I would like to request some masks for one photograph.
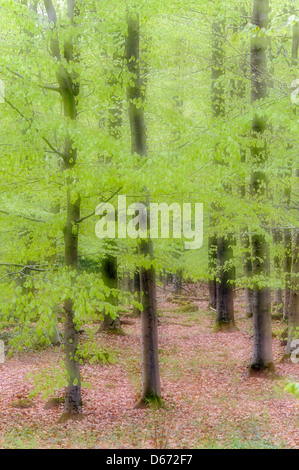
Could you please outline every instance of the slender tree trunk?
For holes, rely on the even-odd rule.
[[[274,292],[274,296],[273,311],[276,315],[281,316],[283,315],[283,292],[281,288],[276,288]]]
[[[298,65],[298,60],[299,40],[299,23],[297,22],[296,22],[293,27],[292,46],[292,63],[294,66]],[[293,8],[293,12],[297,17],[298,15],[298,3],[293,1],[294,6]],[[297,11],[296,8],[296,4],[297,3]]]
[[[252,277],[252,263],[251,254],[249,250],[251,249],[250,244],[250,240],[248,232],[248,227],[244,227],[244,231],[241,235],[241,243],[243,251],[242,256],[244,276],[249,282]],[[253,317],[253,292],[252,288],[248,286],[244,288],[245,300],[246,317],[249,318]]]
[[[208,254],[209,258],[208,263],[208,268],[211,278],[208,282],[209,296],[209,307],[214,310],[216,310],[216,278],[215,274],[211,274],[216,270],[217,264],[217,238],[214,236],[209,236],[208,245]],[[210,226],[213,225],[211,221],[212,217],[210,219]]]
[[[234,287],[235,271],[232,264],[233,256],[233,237],[230,233],[227,237],[223,236],[217,238],[217,271],[216,294],[216,321],[215,330],[231,328],[235,324],[234,317]],[[221,80],[224,74],[224,46],[225,20],[213,24],[212,72],[212,107],[213,113],[216,118],[220,118],[224,116],[225,112],[225,108],[224,89]],[[212,290],[213,286],[211,284],[210,288],[211,300],[213,294]],[[215,211],[220,210],[220,208],[214,208]],[[214,260],[210,260],[212,265]]]
[[[173,289],[172,289],[174,293],[179,294],[182,292],[183,278],[183,271],[182,269],[178,269],[174,275],[173,285]]]
[[[73,309],[73,299],[67,298],[64,302],[65,319],[64,330],[65,359],[69,382],[66,388],[65,393],[64,414],[63,419],[78,417],[82,412],[81,387],[79,359],[77,352],[79,341],[79,333],[75,321],[75,313]],[[70,269],[78,271],[78,226],[76,222],[80,217],[80,195],[75,202],[71,202],[71,190],[69,186],[67,193],[67,219],[64,232],[65,250],[65,263]],[[76,150],[72,149],[71,139],[66,138],[65,150],[67,149],[69,157],[66,167],[70,167],[76,160]]]
[[[282,288],[276,288],[274,292],[274,301],[272,311],[272,313],[276,315],[281,316],[283,315],[283,293]],[[279,229],[274,229],[273,232],[273,241],[276,248],[278,250],[281,245],[283,240],[283,235],[281,230]],[[274,265],[278,276],[281,278],[282,271],[282,267],[281,258],[277,253],[274,258]]]
[[[285,358],[289,358],[293,350],[297,348],[293,342],[294,340],[299,338],[299,230],[296,228],[294,235],[292,249],[292,272],[290,278],[290,284],[288,300],[288,317],[289,321],[288,328],[288,339],[285,354]],[[294,66],[298,65],[299,34],[299,23],[296,23],[293,27],[292,54],[292,62]],[[299,177],[299,173],[298,168],[295,168],[295,173],[296,177]],[[291,245],[290,234],[288,232],[289,240],[289,246]],[[294,107],[294,113],[297,114],[297,109]]]
[[[141,316],[142,324],[142,369],[143,385],[142,396],[137,406],[142,406],[153,405],[157,407],[161,406],[161,395],[160,376],[158,356],[158,330],[157,311],[155,271],[153,267],[147,268],[141,265],[140,268],[140,279],[142,294],[141,302],[143,307]],[[133,83],[128,86],[127,91],[127,96],[129,107],[129,117],[131,136],[131,152],[138,154],[146,159],[147,153],[146,130],[143,106],[137,107],[136,102],[144,101],[141,85],[140,72],[140,64],[139,43],[140,39],[139,26],[139,19],[138,15],[128,14],[127,18],[128,34],[126,38],[126,56],[128,68]],[[152,239],[141,239],[138,244],[138,250],[140,257],[148,257],[152,260],[154,256]],[[149,200],[145,203],[149,208]]]
[[[134,288],[135,300],[139,303],[141,303],[141,289],[140,276],[140,272],[138,268],[136,271],[135,269],[133,281],[134,283]],[[136,306],[134,306],[133,310],[133,314],[137,316],[139,316],[141,313],[140,309]]]
[[[110,136],[120,140],[121,133],[122,117],[122,102],[113,89],[111,96],[111,107],[109,111],[108,128]],[[106,259],[103,259],[102,266],[102,276],[105,283],[109,288],[117,289],[118,285],[118,264],[117,255],[108,254]],[[104,318],[99,331],[114,334],[124,334],[124,331],[121,326],[121,322],[119,316],[114,318],[107,312],[105,313]],[[115,251],[116,245],[115,240],[108,240],[106,242],[106,248],[111,251]],[[117,83],[117,80],[114,74],[114,70],[113,70],[108,82],[110,86],[114,88]],[[112,305],[117,306],[118,302],[118,297],[110,296],[108,300]],[[115,62],[119,57],[116,52],[113,58]],[[111,158],[113,158],[112,154]]]
[[[241,230],[240,238],[242,249],[242,258],[244,277],[249,283],[252,277],[252,268],[251,249],[250,236],[248,232],[248,227],[246,224]],[[244,290],[245,301],[245,305],[246,317],[250,319],[253,315],[253,291],[250,286],[246,286]],[[244,100],[246,93],[246,88],[243,77],[238,80],[236,94],[239,100]],[[242,57],[240,64],[240,68],[245,77],[247,73],[247,57]],[[246,195],[246,183],[245,178],[240,187],[240,193],[241,197],[245,199]],[[240,150],[241,158],[241,162],[245,165],[246,159],[246,149],[242,146]],[[248,15],[245,7],[241,7],[241,13],[245,19]],[[243,25],[244,27],[247,21],[247,19]]]
[[[158,325],[157,310],[156,287],[155,271],[153,267],[147,269],[140,267],[140,279],[141,285],[143,310],[141,314],[142,328],[142,339],[143,353],[142,364],[143,386],[142,396],[138,406],[143,406],[149,404],[158,407],[161,405],[161,391],[158,352]],[[153,258],[153,244],[151,239],[147,240],[142,240],[139,246],[139,252],[141,256],[147,255]]]
[[[289,318],[290,308],[290,292],[291,294],[290,287],[291,278],[292,258],[292,234],[290,229],[286,228],[284,231],[284,254],[283,267],[285,275],[284,303],[283,316],[284,320],[287,320]],[[285,201],[288,206],[290,202],[291,190],[289,185],[285,190]],[[291,172],[288,172],[287,176],[291,177]]]
[[[68,384],[65,390],[65,395],[64,412],[61,419],[64,420],[70,418],[76,418],[81,417],[82,409],[81,386],[81,381],[79,364],[77,356],[77,353],[79,341],[78,332],[74,319],[73,303],[72,299],[66,299],[64,302],[65,319],[64,330],[65,356],[66,360],[66,367],[68,375]]]
[[[217,289],[216,300],[217,313],[216,316],[216,323],[215,328],[217,329],[224,330],[229,329],[235,326],[234,311],[234,284],[232,283],[235,278],[235,267],[230,263],[233,258],[233,247],[234,239],[231,237],[226,238],[222,237],[217,240],[217,258],[219,266],[220,276],[220,282],[217,282],[216,289]]]
[[[58,322],[58,316],[59,306],[54,304],[52,311],[52,315],[50,316],[50,320],[53,326],[53,333],[49,334],[49,338],[54,346],[62,344],[62,340]],[[45,258],[50,263],[57,263],[57,239],[54,237],[49,237],[50,245],[54,252],[50,255]],[[60,204],[56,204],[49,209],[52,214],[60,214]]]
[[[73,310],[73,299],[68,298],[64,300],[65,323],[64,328],[65,361],[68,376],[68,385],[65,390],[65,398],[63,420],[70,418],[81,418],[82,412],[81,386],[79,360],[77,350],[79,341],[78,332],[75,322],[75,314]],[[61,52],[59,42],[58,33],[56,29],[57,18],[55,9],[51,0],[44,0],[49,22],[52,29],[51,48],[51,52],[54,59],[60,64],[56,75],[62,100],[64,112],[64,116],[75,122],[77,115],[76,100],[79,93],[79,86],[77,77],[68,71],[62,64]],[[66,222],[64,230],[65,258],[66,265],[72,270],[77,270],[78,266],[78,226],[76,222],[80,217],[80,197],[78,194],[74,203],[71,190],[72,179],[68,179],[67,200],[67,209]],[[63,157],[64,170],[74,168],[77,158],[77,150],[74,146],[71,138],[68,134],[65,139]],[[64,41],[63,47],[64,59],[69,64],[77,60],[77,58],[74,54],[74,46],[72,38]],[[76,0],[67,0],[67,15],[70,19],[72,26],[74,25],[74,18],[76,14]]]
[[[252,359],[249,370],[254,371],[274,370],[272,347],[271,293],[270,288],[266,286],[262,288],[255,280],[253,292],[253,352]],[[252,173],[251,180],[251,193],[254,198],[258,198],[264,194],[266,190],[267,180],[263,167],[267,157],[267,150],[265,142],[261,147],[261,141],[263,133],[266,127],[266,119],[256,115],[253,120],[252,125],[252,133],[258,144],[251,148],[252,156],[255,167]],[[267,39],[261,35],[257,35],[251,42],[251,89],[252,103],[265,98],[267,94],[267,85],[266,81],[267,71],[267,61],[266,57]],[[253,275],[257,277],[261,277],[267,281],[270,274],[270,253],[269,246],[263,234],[255,233],[252,236]],[[254,0],[252,23],[256,25],[260,28],[266,28],[269,20],[269,4],[268,0]]]
[[[292,275],[291,287],[290,296],[290,310],[289,317],[288,336],[288,340],[285,355],[286,358],[289,358],[293,350],[297,347],[292,341],[299,338],[299,230],[297,229],[294,236],[293,262]]]
[[[165,269],[164,267],[162,276],[163,284],[163,292],[165,293],[167,289],[167,274]]]
[[[292,259],[293,256],[292,251],[292,233],[290,229],[285,229],[284,234],[284,241],[285,253],[284,262],[285,282],[286,284],[284,294],[284,311],[283,315],[285,320],[289,320],[291,305],[291,287],[290,289],[291,281]],[[292,47],[291,53],[292,65],[297,66],[298,64],[299,32],[299,24],[297,23],[293,26]],[[290,204],[291,196],[291,184],[289,181],[284,191],[285,200],[285,204],[288,205]],[[292,164],[290,161],[289,168],[285,177],[290,178],[292,174]],[[292,9],[292,13],[296,14],[295,5]]]
[[[109,253],[105,257],[102,262],[102,267],[101,267],[103,282],[104,280],[105,285],[111,289],[118,289],[118,269],[117,256]],[[104,319],[100,327],[100,331],[113,334],[124,334],[119,317],[113,318],[108,312],[104,312]],[[117,308],[118,302],[118,298],[112,295],[111,294],[107,300],[109,303]],[[106,244],[108,249],[109,250],[114,248],[115,242],[114,240],[107,240]]]

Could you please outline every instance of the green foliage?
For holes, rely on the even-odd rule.
[[[98,347],[95,342],[88,341],[79,347],[78,352],[79,362],[83,363],[85,361],[91,364],[104,364],[109,363],[114,364],[116,361],[114,354],[110,352]]]
[[[284,0],[273,3],[269,28],[260,30],[249,22],[252,2],[240,2],[177,0],[159,2],[152,0],[138,4],[134,1],[78,1],[78,11],[73,25],[67,15],[64,1],[53,1],[57,14],[57,24],[49,24],[43,2],[37,2],[37,11],[28,8],[30,2],[9,0],[1,3],[0,32],[0,78],[5,84],[5,102],[0,104],[1,142],[0,214],[1,230],[0,277],[1,287],[0,325],[9,337],[10,353],[50,346],[57,327],[62,327],[65,320],[64,301],[70,297],[74,300],[74,319],[77,329],[102,318],[102,311],[114,318],[132,302],[131,295],[118,289],[109,289],[101,279],[100,265],[110,249],[94,235],[97,217],[93,215],[97,205],[113,196],[110,202],[116,204],[118,190],[132,202],[144,201],[146,187],[152,202],[204,203],[204,242],[201,250],[185,251],[181,240],[155,239],[155,260],[137,256],[135,239],[116,240],[112,253],[117,256],[119,271],[133,276],[137,266],[154,267],[158,273],[182,270],[186,279],[203,280],[218,272],[208,272],[208,235],[226,236],[231,233],[235,234],[234,260],[237,272],[236,285],[242,287],[256,285],[284,288],[289,281],[273,259],[283,260],[285,253],[284,243],[273,244],[271,228],[295,230],[298,226],[298,180],[294,171],[298,166],[297,138],[299,129],[298,108],[291,100],[291,84],[299,71],[291,59],[293,27],[298,23],[298,15],[289,11]],[[127,107],[126,87],[133,77],[128,73],[124,57],[124,41],[126,34],[126,17],[128,8],[139,14],[141,29],[140,59],[144,102],[136,105],[144,107],[148,139],[148,158],[142,161],[137,154],[132,155]],[[239,235],[245,225],[250,235],[262,233],[271,246],[271,276],[261,274],[248,279],[244,277],[242,267],[242,248]],[[250,103],[250,41],[262,37],[272,39],[267,54],[269,74],[268,96],[254,105]],[[225,72],[214,85],[223,89],[226,107],[224,117],[215,119],[211,106],[211,62],[213,38],[219,34],[212,24],[219,19],[226,20],[224,48]],[[72,233],[79,236],[79,271],[65,268],[64,240],[66,217],[66,187],[70,189],[70,201],[74,203],[80,193],[82,218],[72,224]],[[62,66],[74,81],[78,119],[72,121],[63,113],[61,93],[57,91],[57,74]],[[267,176],[267,191],[253,197],[249,190],[252,171],[257,169]],[[105,352],[95,350],[91,339],[90,345],[80,345],[78,355],[93,362],[110,361]],[[77,164],[62,171],[64,145],[67,135],[77,151]],[[268,125],[262,139],[251,134],[253,115],[267,116]],[[269,158],[260,164],[254,161],[251,152],[252,144],[261,149],[266,141]],[[76,60],[66,61],[65,47],[71,37],[73,41]],[[50,52],[55,38],[59,38],[61,63]],[[208,224],[212,207],[220,207],[215,225]],[[110,129],[116,127],[115,107],[121,120],[116,139]],[[53,389],[46,376],[40,378],[39,388]],[[63,374],[54,387],[64,384]],[[289,202],[285,198],[288,187],[290,191]],[[111,302],[111,296],[118,300],[117,306]]]
[[[296,397],[299,398],[299,383],[295,382],[291,382],[285,387],[285,391],[286,391],[292,394]]]

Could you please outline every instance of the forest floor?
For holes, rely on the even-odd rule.
[[[273,338],[273,347],[277,372],[281,378],[246,377],[246,368],[250,361],[252,345],[252,320],[245,318],[243,297],[239,294],[236,299],[236,318],[238,330],[227,333],[213,331],[215,313],[207,308],[206,292],[193,286],[184,286],[186,300],[192,296],[191,304],[174,301],[173,296],[159,288],[159,347],[163,398],[167,407],[158,411],[133,408],[141,391],[141,352],[140,319],[128,313],[123,316],[125,336],[96,335],[99,346],[115,353],[116,364],[83,364],[81,376],[93,386],[82,391],[85,419],[79,422],[58,422],[63,409],[62,403],[53,409],[46,409],[40,394],[32,399],[27,399],[33,382],[25,378],[29,372],[39,372],[51,366],[57,359],[57,352],[54,348],[17,354],[0,366],[0,448],[151,448],[155,449],[210,448],[299,448],[299,400],[284,391],[286,381],[294,379],[299,381],[299,365],[279,363],[284,350],[277,338]],[[273,331],[284,328],[281,321],[273,321]],[[20,408],[15,405],[28,403],[28,408]],[[63,396],[63,390],[57,395]]]

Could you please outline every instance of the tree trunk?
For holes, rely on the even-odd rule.
[[[182,290],[183,280],[183,271],[182,269],[178,269],[174,275],[173,280],[173,284],[172,291],[176,294],[181,294]]]
[[[157,310],[156,287],[155,271],[153,267],[146,269],[141,266],[140,271],[140,277],[142,296],[141,294],[143,309],[141,313],[142,331],[142,370],[143,390],[141,399],[137,405],[141,407],[148,404],[158,408],[161,404],[161,391],[158,352],[158,327]],[[139,252],[141,256],[149,255],[152,259],[153,255],[153,248],[152,239],[147,240],[142,240],[139,246]]]
[[[163,284],[163,292],[166,293],[167,287],[167,274],[165,269],[164,267],[162,276]]]
[[[66,368],[68,375],[68,385],[65,390],[65,397],[64,412],[61,419],[64,420],[71,418],[82,418],[81,386],[79,360],[77,352],[79,340],[78,333],[75,322],[75,315],[73,309],[73,300],[67,297],[64,301],[65,320],[64,331],[65,359]],[[67,70],[62,63],[61,53],[57,31],[51,38],[51,52],[54,59],[60,64],[56,74],[63,105],[64,112],[64,116],[75,122],[77,116],[76,100],[79,93],[79,85],[76,76]],[[72,198],[71,189],[72,180],[69,178],[67,182],[68,187],[67,192],[67,209],[66,222],[64,230],[65,258],[65,264],[72,270],[77,270],[78,266],[78,228],[77,221],[80,217],[80,197],[78,194],[74,203]],[[77,150],[73,145],[71,137],[67,135],[64,142],[63,163],[64,170],[70,169],[75,166],[77,158]],[[63,53],[64,53],[64,60],[69,64],[77,60],[74,51],[73,39],[71,37],[64,41]],[[44,0],[44,4],[46,9],[50,26],[52,30],[56,28],[57,18],[55,9],[51,0]],[[67,0],[67,15],[74,27],[74,18],[77,13],[75,0]]]
[[[251,371],[274,371],[272,347],[271,291],[268,286],[261,287],[255,279],[253,293],[253,349],[252,360],[249,369]],[[263,133],[266,127],[266,118],[255,115],[252,124],[252,134],[257,141],[257,144],[251,148],[252,156],[255,167],[252,173],[251,180],[251,193],[253,198],[258,198],[264,194],[266,190],[267,180],[263,167],[267,157],[267,151],[266,144],[261,145],[261,141]],[[267,96],[267,85],[265,78],[267,75],[267,61],[266,57],[267,39],[262,36],[258,35],[251,39],[251,99],[253,103]],[[270,252],[269,247],[264,235],[259,233],[253,233],[252,238],[253,275],[264,279],[267,283],[270,273]],[[260,28],[267,28],[269,17],[269,4],[268,0],[254,0],[252,23],[256,25]]]
[[[65,390],[65,395],[64,412],[61,420],[71,418],[80,418],[82,411],[81,386],[79,359],[77,353],[79,341],[79,333],[74,320],[73,301],[70,297],[64,301],[65,320],[64,329],[65,363],[68,376],[68,385]],[[74,203],[71,202],[70,188],[68,189],[67,198],[67,219],[64,236],[65,242],[65,261],[66,265],[73,269],[77,270],[78,266],[78,228],[75,223],[80,217],[80,198]]]
[[[135,300],[139,303],[141,303],[141,291],[140,276],[140,272],[138,268],[134,273],[134,288]],[[133,314],[137,316],[139,316],[141,313],[140,309],[136,306],[134,306],[133,310]]]
[[[208,269],[210,277],[211,277],[208,282],[209,298],[209,303],[208,307],[216,311],[216,277],[214,273],[216,269],[217,265],[217,238],[214,236],[209,236],[208,243]],[[210,217],[210,226],[211,224],[212,217]]]
[[[284,355],[289,358],[292,352],[297,346],[292,341],[299,338],[299,230],[297,229],[294,236],[293,263],[292,276],[292,280],[290,298],[289,327],[288,325],[288,340],[286,350]]]
[[[104,332],[110,334],[124,334],[124,332],[122,328],[120,319],[121,318],[117,317],[114,319],[107,313],[108,314],[104,314],[104,319],[102,323],[101,324],[99,331]]]
[[[118,287],[117,268],[117,257],[113,254],[107,254],[103,260],[101,269],[102,273],[102,277],[105,284],[108,288],[117,290]],[[114,334],[124,334],[119,316],[113,318],[108,312],[104,312],[104,319],[100,327],[99,331]],[[118,302],[118,298],[112,295],[111,294],[106,301],[117,308]],[[107,240],[107,244],[108,250],[113,247],[115,240]]]
[[[232,237],[226,238],[222,237],[217,240],[217,257],[219,272],[218,276],[219,280],[216,286],[217,291],[216,298],[216,305],[217,309],[215,330],[228,330],[235,327],[234,310],[234,286],[233,282],[235,278],[235,267],[230,263],[233,258],[233,250],[232,246],[234,242]]]
[[[114,69],[110,71],[110,75],[108,81],[113,90],[110,96],[111,106],[109,110],[108,127],[109,135],[117,140],[121,138],[122,114],[122,100],[115,92],[114,88],[118,81],[115,75],[115,70]],[[106,259],[103,260],[102,267],[102,275],[105,283],[109,288],[117,289],[118,285],[117,274],[118,276],[118,262],[116,254],[109,254]],[[112,318],[109,313],[105,313],[104,319],[99,330],[107,333],[118,334],[124,334],[119,317]],[[106,246],[108,250],[115,250],[116,246],[115,240],[108,239],[106,242]],[[110,296],[109,302],[116,307],[118,302],[117,297]],[[120,58],[118,52],[115,52],[113,56],[114,68]],[[114,158],[112,154],[110,158]]]
[[[283,316],[283,292],[281,288],[276,288],[274,292],[274,298],[273,309],[272,313],[281,317]]]
[[[249,284],[252,277],[252,264],[251,253],[250,236],[248,232],[248,227],[246,224],[241,230],[241,234],[240,238],[242,249],[242,259],[244,276]],[[248,74],[248,61],[247,53],[240,58],[240,69],[243,76],[238,78],[237,83],[234,87],[236,91],[236,95],[240,102],[245,101],[246,95],[246,85],[244,79]],[[253,314],[253,291],[250,285],[247,285],[244,290],[245,304],[246,318],[252,318]],[[241,5],[240,9],[240,13],[243,18],[242,27],[245,27],[247,23],[248,13],[247,8]],[[246,160],[246,148],[241,142],[240,154],[241,158],[241,162],[245,164]],[[246,195],[246,181],[244,179],[240,187],[240,196],[245,199]],[[234,31],[238,34],[239,25],[238,23]]]
[[[284,320],[288,320],[290,311],[290,285],[291,279],[292,257],[292,235],[290,229],[284,229],[284,257],[283,266],[285,274],[285,278],[284,301],[284,305],[283,316]]]
[[[269,287],[260,287],[255,284],[253,291],[253,352],[250,370],[253,371],[274,370],[274,366],[272,348],[272,332],[271,309],[271,292]],[[270,256],[269,247],[265,242],[263,235],[253,235],[253,272],[255,276],[257,274],[270,275]]]
[[[243,233],[241,233],[241,243],[243,251],[242,253],[243,269],[245,278],[250,281],[252,274],[252,264],[251,255],[249,251],[250,249],[250,239],[248,233],[248,227],[245,227]],[[253,318],[253,291],[251,287],[248,286],[244,288],[245,300],[246,318]]]
[[[73,300],[67,298],[64,302],[65,319],[64,330],[65,360],[68,376],[68,385],[65,390],[65,395],[64,412],[61,419],[63,421],[69,418],[81,418],[82,409],[81,388],[81,382],[79,364],[79,359],[77,355],[78,346],[79,342],[78,331],[74,322]]]
[[[285,353],[285,357],[289,358],[291,354],[296,347],[293,341],[299,338],[299,230],[296,229],[293,240],[292,261],[293,261],[292,270],[291,285],[289,291],[289,311],[288,340]],[[297,22],[293,27],[292,56],[292,62],[294,66],[298,65],[299,32],[299,23]],[[295,170],[296,177],[299,177],[299,172],[297,167]],[[295,108],[295,114],[297,111]]]
[[[274,292],[274,300],[273,304],[272,313],[276,316],[283,317],[283,293],[282,288],[276,288]],[[273,241],[277,250],[282,243],[283,239],[282,231],[279,229],[273,229]],[[282,272],[282,267],[281,258],[277,252],[274,258],[274,264],[276,271],[276,276],[281,280]]]
[[[140,265],[140,280],[142,292],[142,367],[143,385],[142,396],[137,406],[145,406],[150,405],[156,407],[161,406],[161,395],[160,376],[158,356],[158,330],[157,311],[155,271],[153,267],[147,268]],[[143,106],[136,106],[136,101],[143,103],[144,99],[142,92],[140,74],[140,63],[139,42],[140,38],[139,27],[139,18],[137,14],[128,14],[127,19],[128,34],[126,38],[126,56],[128,69],[131,76],[131,83],[127,88],[127,97],[129,105],[129,117],[131,136],[131,152],[139,154],[142,157],[146,158],[147,154],[146,131]],[[153,260],[153,244],[151,238],[147,239],[141,239],[138,244],[138,252],[140,257],[149,257]],[[147,197],[146,205],[149,209],[149,202]]]
[[[294,66],[298,65],[298,59],[299,39],[299,25],[298,21],[294,24],[293,28],[292,45],[292,63]],[[292,3],[294,3],[294,7],[292,8],[292,12],[296,15],[298,16],[298,8],[296,11],[295,2]]]
[[[233,237],[230,233],[227,237],[223,236],[217,238],[216,244],[217,248],[217,271],[216,294],[216,320],[215,329],[225,329],[230,328],[235,325],[234,316],[234,289],[235,271],[232,264],[233,256]],[[218,118],[224,116],[225,112],[225,108],[224,89],[221,80],[224,74],[224,48],[225,20],[213,23],[212,65],[212,108],[214,117]],[[213,296],[213,284],[210,288],[211,301]],[[220,211],[221,207],[215,207],[213,211]],[[211,260],[212,265],[215,260]]]

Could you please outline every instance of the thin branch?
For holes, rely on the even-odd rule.
[[[6,99],[8,98],[4,98],[4,101],[13,109],[24,119],[28,122],[30,122],[30,119],[26,118],[26,116],[8,100]]]
[[[44,89],[52,91],[57,92],[60,94],[61,94],[61,90],[60,87],[58,87],[47,85],[45,85],[41,86],[40,84],[40,87]]]
[[[21,269],[18,271],[13,272],[5,274],[4,276],[0,277],[0,281],[1,280],[9,276],[16,275],[20,274],[24,276],[30,276],[23,272],[26,268],[27,268],[33,271],[41,272],[45,272],[45,270],[43,269],[38,269],[32,266],[28,265],[23,266],[23,265],[12,264],[10,265],[6,265],[7,266],[13,266],[20,267],[21,265]],[[1,263],[1,265],[5,265],[5,264]]]
[[[93,211],[93,212],[75,221],[76,224],[78,224],[87,219],[95,215],[95,211]],[[115,195],[119,193],[119,191],[123,188],[121,187],[120,187],[105,201],[101,204],[104,204],[110,201]]]
[[[65,160],[69,157],[68,156],[61,152],[59,150],[52,146],[52,145],[48,140],[47,138],[43,137],[41,138],[44,140],[54,153],[60,156]]]
[[[0,214],[1,213],[8,215],[12,215],[16,217],[25,219],[31,221],[35,222],[46,223],[45,220],[32,218],[30,217],[19,214],[13,214],[3,210],[0,210]]]

